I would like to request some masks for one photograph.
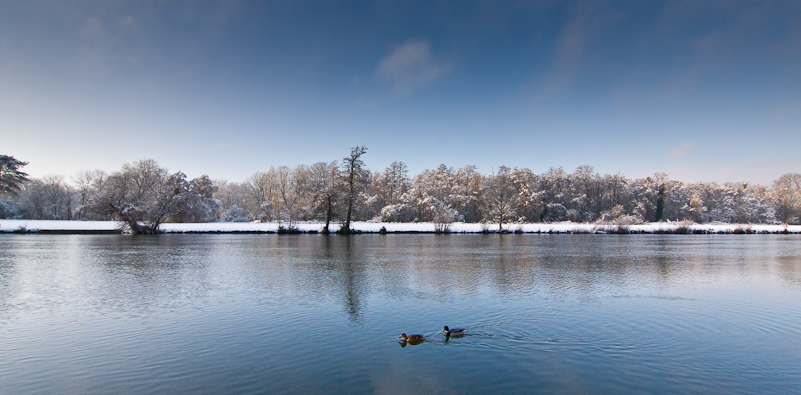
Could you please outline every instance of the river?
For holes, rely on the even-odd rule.
[[[784,394],[801,392],[801,235],[356,235],[352,236],[294,235],[5,235],[0,235],[0,385],[5,394],[58,393],[574,393],[647,393]],[[397,338],[402,332],[427,336],[422,344],[402,344]],[[440,332],[445,325],[466,328],[466,336],[447,338]]]

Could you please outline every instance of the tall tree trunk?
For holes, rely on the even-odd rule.
[[[351,166],[349,178],[349,187],[348,204],[348,208],[346,218],[346,222],[344,228],[339,231],[346,234],[350,232],[350,225],[351,221],[352,211],[354,196],[354,183],[355,169]]]
[[[121,219],[130,226],[131,232],[135,235],[137,235],[146,233],[146,229],[139,225],[138,221],[137,221],[128,214],[123,212],[116,207],[112,205],[117,211]]]
[[[503,217],[501,217],[499,221],[499,233],[502,233],[503,231],[503,230],[502,226],[504,221],[503,222]]]
[[[352,211],[354,200],[354,196],[355,188],[354,184],[357,171],[361,172],[363,164],[359,157],[365,153],[367,149],[363,146],[359,147],[352,147],[350,156],[343,159],[348,165],[348,184],[349,188],[348,199],[348,205],[345,226],[339,230],[339,233],[346,234],[351,233],[350,225],[352,217]]]
[[[330,233],[329,226],[331,220],[332,212],[332,211],[331,197],[329,193],[327,196],[327,201],[328,205],[327,209],[326,222],[322,232],[325,234],[329,234]]]
[[[663,217],[665,194],[665,188],[664,184],[659,186],[656,208],[656,222],[659,222]]]
[[[545,200],[543,199],[541,204],[543,208],[543,209],[540,215],[540,221],[538,222],[544,222],[547,215],[547,205]]]

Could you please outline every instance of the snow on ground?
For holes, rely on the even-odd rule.
[[[116,221],[78,221],[56,220],[0,220],[0,231],[4,232],[23,231],[33,232],[40,231],[65,231],[88,232],[109,232],[121,229],[121,223]]]
[[[636,233],[670,233],[686,227],[690,232],[707,233],[777,233],[786,230],[791,233],[801,233],[801,225],[723,224],[690,224],[678,222],[665,222],[620,226],[565,222],[545,224],[516,224],[504,225],[504,231],[532,233],[601,233],[626,231]],[[101,232],[114,232],[122,228],[122,223],[115,221],[58,221],[36,220],[0,220],[0,232],[60,232],[64,233]],[[280,226],[277,222],[255,223],[219,222],[215,223],[172,223],[162,224],[160,228],[164,233],[226,233],[249,232],[276,232]],[[432,223],[390,223],[356,222],[351,225],[354,230],[364,232],[378,232],[384,227],[388,233],[404,232],[434,233],[437,227]],[[480,233],[486,230],[498,231],[498,224],[452,223],[449,228],[450,233]],[[295,226],[302,232],[321,231],[324,224],[316,223],[299,223]],[[339,224],[331,224],[330,228],[332,232],[339,228]]]

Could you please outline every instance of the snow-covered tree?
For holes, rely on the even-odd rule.
[[[96,219],[96,214],[92,212],[90,204],[93,196],[97,191],[98,185],[102,185],[103,180],[106,176],[105,172],[98,170],[87,170],[79,172],[72,177],[72,181],[76,194],[75,211],[74,219]]]
[[[595,172],[593,167],[584,165],[577,168],[569,177],[570,209],[574,210],[571,220],[578,221],[585,221],[590,222],[599,217],[602,210],[602,194],[599,175]]]
[[[511,170],[505,166],[501,166],[496,174],[489,176],[485,181],[483,194],[487,211],[487,219],[498,223],[499,227],[499,231],[503,231],[503,224],[516,220],[518,201],[519,196],[511,175]]]
[[[314,197],[312,203],[312,212],[314,218],[321,218],[325,220],[325,224],[323,229],[323,233],[329,233],[330,222],[339,215],[339,204],[341,192],[343,188],[340,187],[341,181],[339,168],[336,162],[327,163],[323,162],[318,162],[309,167],[310,175],[309,187],[314,191]]]
[[[187,189],[180,191],[186,195],[182,199],[181,205],[174,216],[168,219],[177,222],[207,222],[217,217],[220,204],[214,197],[218,189],[207,175],[203,175],[188,182],[187,186],[180,182],[180,185]]]
[[[521,169],[515,168],[510,173],[511,178],[516,188],[518,197],[517,202],[518,205],[516,209],[518,215],[526,222],[541,220],[541,215],[543,208],[537,189],[539,181],[539,177],[533,173],[530,169]]]
[[[608,174],[603,176],[601,182],[602,186],[601,188],[602,192],[601,203],[602,210],[610,210],[620,205],[625,210],[628,203],[630,206],[631,196],[628,190],[629,180],[619,174],[611,175]]]
[[[255,219],[263,222],[274,219],[273,199],[275,184],[275,173],[274,168],[267,172],[257,172],[250,176],[245,182],[247,189],[247,209]]]
[[[0,219],[21,219],[24,217],[21,210],[14,201],[6,199],[0,199]]]
[[[557,222],[564,221],[568,220],[568,210],[563,204],[559,203],[551,203],[546,205],[546,207],[544,211],[545,215],[542,222]]]
[[[379,213],[380,218],[384,218],[383,209],[388,206],[396,206],[402,203],[403,196],[408,192],[411,187],[411,181],[408,176],[408,167],[402,162],[395,162],[391,163],[383,172],[373,174],[371,185],[372,194],[371,201],[373,202],[372,209]],[[389,215],[390,219],[395,216]]]
[[[467,222],[479,222],[483,217],[481,210],[483,187],[485,177],[477,171],[475,166],[469,165],[458,169],[453,172],[453,179],[451,192],[449,198],[449,205],[459,212],[459,220]]]
[[[695,222],[704,222],[707,210],[707,209],[704,205],[704,201],[699,193],[693,193],[690,198],[687,202],[681,209],[687,213],[686,219]]]
[[[801,174],[797,173],[785,174],[775,181],[771,193],[775,208],[777,219],[784,223],[796,224],[801,223]]]
[[[568,203],[568,193],[567,175],[562,167],[557,168],[551,168],[539,177],[539,184],[536,188],[537,192],[533,197],[539,200],[542,208],[539,221],[546,222],[560,221],[566,219],[566,203]],[[552,208],[558,210],[557,214],[549,212]],[[565,212],[563,216],[562,208]]]
[[[524,169],[502,167],[497,174],[483,175],[473,165],[456,169],[442,164],[435,169],[411,176],[404,162],[394,162],[380,172],[367,169],[361,159],[366,147],[353,147],[343,164],[319,162],[310,166],[300,165],[293,168],[280,166],[256,173],[240,184],[208,179],[205,175],[189,181],[182,172],[170,174],[153,160],[144,160],[125,165],[117,172],[88,171],[79,173],[68,183],[59,175],[30,180],[19,169],[27,163],[5,156],[0,156],[3,173],[0,186],[0,217],[43,219],[122,219],[143,232],[154,231],[162,221],[198,222],[212,220],[235,221],[279,221],[292,227],[296,221],[317,220],[326,221],[325,232],[332,220],[342,221],[348,230],[351,221],[373,219],[384,221],[432,221],[438,223],[491,221],[503,224],[511,221],[532,222],[577,221],[607,223],[636,223],[641,221],[686,220],[697,222],[754,223],[801,223],[801,174],[784,174],[770,188],[746,182],[686,184],[669,179],[663,172],[642,179],[630,179],[620,175],[598,174],[591,166],[580,166],[570,174],[561,168],[551,168],[540,174]]]
[[[12,195],[16,194],[28,179],[28,174],[21,171],[22,167],[26,166],[29,162],[19,161],[12,156],[0,155],[0,197],[7,195]]]
[[[379,215],[379,220],[382,222],[413,222],[417,218],[412,207],[406,203],[390,204],[383,207]]]
[[[151,158],[124,165],[120,171],[110,174],[104,181],[98,192],[92,199],[92,209],[101,214],[114,216],[125,222],[133,234],[156,233],[161,223],[172,217],[178,217],[197,206],[193,204],[203,200],[210,200],[213,187],[209,185],[208,177],[203,176],[196,182],[188,182],[184,173],[180,172],[169,174],[167,170],[161,167]],[[201,190],[204,196],[197,196]]]
[[[65,183],[62,176],[52,175],[37,179],[30,179],[18,193],[17,202],[25,218],[47,220],[72,220],[73,196],[73,191],[71,187]]]
[[[231,222],[247,222],[256,219],[246,210],[248,197],[248,187],[245,183],[230,182],[223,180],[214,180],[213,183],[217,188],[213,196],[219,206],[217,213],[216,219],[220,221]]]

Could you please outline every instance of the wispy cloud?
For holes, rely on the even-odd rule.
[[[594,44],[609,26],[614,26],[623,20],[622,13],[616,11],[603,2],[590,0],[579,2],[569,19],[565,20],[558,35],[555,40],[555,52],[553,56],[552,69],[545,79],[548,94],[564,92],[573,89],[577,79],[585,68],[589,66],[587,58],[589,48]]]
[[[76,26],[77,37],[74,64],[85,71],[94,72],[106,69],[113,68],[115,63],[138,63],[144,50],[144,44],[141,40],[142,30],[137,19],[133,15],[127,14],[125,15],[113,16],[97,15],[88,17]]]
[[[674,148],[665,155],[665,159],[671,160],[678,159],[688,156],[694,149],[696,144],[693,142],[684,142]]]
[[[377,76],[392,82],[396,93],[407,94],[420,87],[430,84],[444,75],[450,70],[449,66],[439,63],[432,57],[428,41],[410,41],[392,50],[390,54],[381,60],[375,71]]]
[[[105,29],[101,23],[97,18],[88,18],[79,29],[79,33],[86,38],[94,38],[101,37],[105,35]]]

